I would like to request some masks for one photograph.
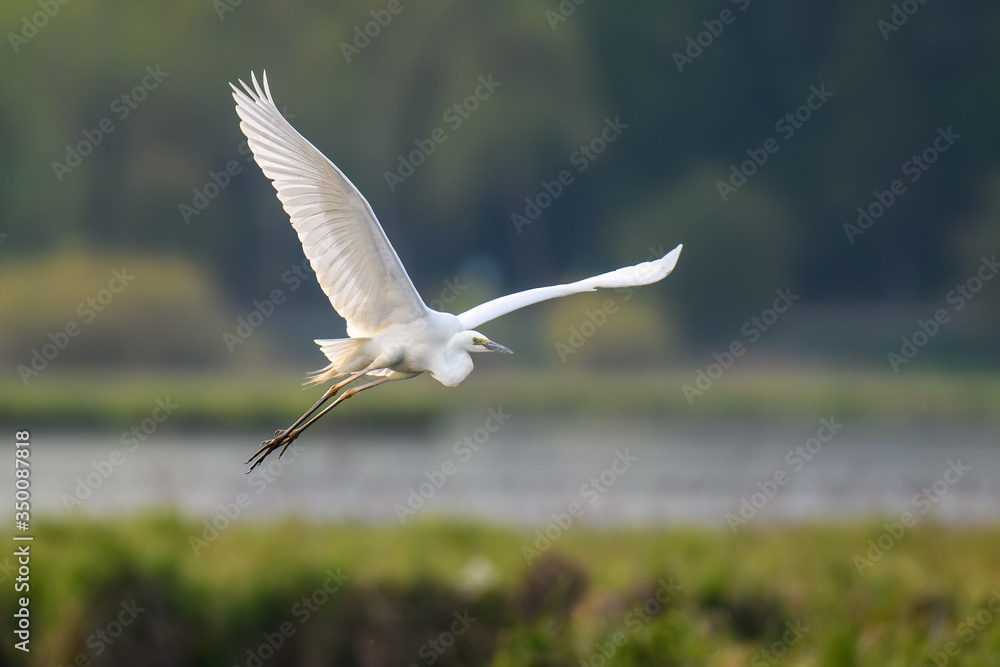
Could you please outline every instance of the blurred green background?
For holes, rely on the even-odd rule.
[[[924,7],[885,41],[876,21],[889,19],[893,7],[869,3],[805,4],[789,7],[734,3],[581,5],[561,22],[558,4],[401,3],[401,11],[358,54],[344,49],[384,5],[287,4],[183,2],[154,6],[107,2],[63,6],[29,41],[13,43],[6,56],[1,169],[0,357],[9,367],[30,366],[32,354],[73,319],[83,330],[51,365],[57,372],[78,367],[237,369],[323,363],[310,338],[338,336],[343,326],[311,278],[295,284],[287,272],[302,262],[301,249],[271,188],[247,153],[227,84],[267,67],[276,101],[300,131],[339,165],[368,197],[424,299],[454,311],[495,295],[633,263],[684,242],[684,259],[668,283],[645,291],[568,364],[643,365],[696,361],[742,337],[739,329],[772,302],[775,289],[790,288],[801,300],[757,345],[753,357],[790,365],[811,362],[889,369],[885,355],[928,316],[996,250],[997,49],[994,40],[998,9],[990,3],[957,3],[946,10]],[[905,370],[996,368],[1000,291],[989,284]],[[576,300],[545,305],[493,324],[490,333],[520,353],[511,364],[559,364],[554,349],[592,304]],[[222,337],[277,288],[288,300],[232,355]],[[717,185],[772,137],[780,148],[725,202]],[[122,265],[135,277],[121,296],[87,322],[76,307],[104,287]],[[390,188],[385,176],[440,126],[448,137],[405,181]],[[961,136],[914,182],[900,170],[933,143],[941,127]],[[844,232],[897,178],[906,191],[859,237]],[[572,172],[573,182],[527,226],[514,221],[563,169]],[[608,118],[628,125],[581,173],[573,154],[598,136]],[[465,118],[446,111],[476,91],[481,75],[501,84]],[[14,2],[3,6],[3,24],[16,35],[39,6]],[[833,93],[804,123],[782,121],[808,100],[812,86]],[[67,151],[89,142],[86,133],[101,140],[67,172]],[[676,64],[700,32],[712,40],[692,62]],[[712,37],[725,8],[733,21]],[[114,131],[98,131],[106,117]]]
[[[999,5],[983,1],[767,4],[748,0],[687,3],[381,1],[348,3],[207,0],[148,3],[17,0],[0,5],[5,41],[0,109],[0,363],[0,423],[41,433],[96,433],[114,447],[120,433],[149,416],[152,398],[170,395],[184,405],[163,429],[195,444],[215,432],[252,433],[247,444],[294,419],[312,400],[298,387],[304,374],[327,363],[311,340],[344,336],[344,326],[316,284],[272,188],[249,155],[227,85],[266,69],[275,102],[296,128],[340,167],[367,197],[421,294],[432,307],[457,312],[503,293],[593,275],[686,245],[675,273],[656,287],[553,301],[487,324],[483,332],[518,352],[504,360],[482,359],[463,391],[400,382],[361,399],[323,428],[408,429],[496,405],[548,419],[662,417],[701,424],[823,415],[930,424],[945,459],[965,423],[993,438],[1000,412],[1000,280],[992,280],[1000,244]],[[812,664],[989,664],[1000,659],[1000,623],[986,623],[957,655],[942,652],[966,614],[985,608],[996,584],[996,527],[925,526],[897,551],[897,566],[865,579],[854,577],[853,546],[882,534],[877,522],[759,529],[738,535],[705,526],[576,533],[550,561],[527,563],[516,555],[530,529],[429,523],[397,528],[288,522],[244,526],[225,537],[233,559],[192,559],[186,540],[199,518],[171,514],[88,521],[71,514],[46,517],[38,539],[63,555],[39,557],[37,664],[68,664],[82,654],[94,664],[249,664],[244,648],[280,624],[296,596],[323,583],[326,568],[342,565],[355,577],[322,624],[296,636],[266,664],[432,664],[419,650],[463,604],[478,609],[485,621],[437,664],[568,665]],[[612,656],[601,654],[631,603],[649,598],[658,578],[674,574],[687,588]],[[86,640],[133,594],[153,602],[137,631],[99,655]],[[816,629],[780,656],[758,653],[782,641],[784,623],[803,618]],[[770,311],[778,293],[795,295],[787,312]],[[19,661],[6,632],[0,665]],[[318,628],[347,627],[328,642]],[[439,127],[446,141],[422,150]]]

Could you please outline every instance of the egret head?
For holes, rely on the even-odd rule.
[[[513,351],[504,346],[492,341],[482,334],[476,331],[466,331],[464,333],[468,340],[465,348],[470,352],[500,352],[513,354]]]

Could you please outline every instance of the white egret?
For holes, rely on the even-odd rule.
[[[280,446],[279,456],[303,431],[338,404],[361,391],[389,381],[411,378],[426,372],[442,384],[454,388],[473,371],[472,352],[512,352],[475,329],[481,325],[507,313],[541,301],[601,288],[633,287],[660,281],[673,270],[683,246],[679,245],[663,257],[568,284],[536,288],[497,298],[457,315],[432,310],[420,298],[368,202],[342,171],[293,128],[274,104],[264,72],[262,88],[252,72],[252,88],[241,80],[242,90],[231,84],[241,127],[258,165],[272,182],[320,284],[336,311],[346,320],[349,339],[316,340],[330,364],[312,375],[312,383],[336,381],[306,413],[287,429],[277,431],[248,461],[251,471]],[[345,387],[366,375],[380,378],[347,390],[314,416],[321,407]]]

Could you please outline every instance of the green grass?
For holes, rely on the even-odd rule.
[[[909,530],[862,576],[854,563],[884,531],[880,525],[763,527],[734,534],[690,528],[598,531],[571,526],[529,564],[521,552],[538,538],[532,531],[451,523],[418,522],[401,527],[316,524],[294,521],[259,524],[235,522],[195,554],[189,538],[203,533],[205,526],[171,516],[152,516],[114,522],[48,520],[37,525],[31,576],[34,647],[29,665],[68,664],[81,652],[94,664],[246,665],[251,650],[287,621],[294,630],[267,664],[430,665],[429,641],[449,630],[457,611],[478,619],[433,661],[439,665],[605,665],[592,656],[615,649],[606,665],[923,665],[952,641],[957,652],[948,665],[988,665],[1000,661],[1000,617],[987,606],[999,587],[1000,529],[918,526]],[[121,603],[134,599],[147,610],[98,656],[86,640],[121,613]],[[349,578],[337,592],[316,596],[325,580],[339,571]],[[665,603],[654,602],[661,581],[678,585]],[[323,602],[304,620],[300,603],[304,595]],[[11,596],[3,596],[3,626],[10,623]],[[789,655],[772,662],[761,651],[774,648]],[[10,632],[3,627],[5,655],[12,656]],[[802,636],[785,635],[790,623]]]
[[[449,411],[478,410],[487,405],[502,405],[523,414],[639,414],[701,417],[796,414],[834,414],[841,416],[911,417],[915,416],[976,418],[1000,415],[1000,375],[909,373],[897,375],[846,370],[803,369],[780,371],[745,371],[734,369],[689,403],[681,388],[695,383],[694,371],[667,370],[632,373],[587,371],[579,369],[507,370],[487,368],[471,376],[459,390],[445,388],[426,377],[382,387],[357,397],[338,418],[345,422],[375,422],[388,415],[401,420],[423,420]],[[174,424],[215,425],[275,425],[297,416],[321,394],[321,388],[301,389],[302,377],[291,374],[145,374],[61,373],[53,368],[26,387],[10,373],[0,381],[0,422],[73,425],[131,424],[149,416],[156,398],[168,397],[181,406],[171,420]]]

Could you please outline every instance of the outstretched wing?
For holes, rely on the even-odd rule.
[[[474,329],[486,322],[513,311],[535,303],[576,293],[595,290],[599,288],[615,288],[639,286],[654,283],[666,277],[673,269],[677,262],[683,246],[679,245],[662,258],[641,263],[637,265],[623,268],[568,284],[536,288],[504,296],[487,302],[458,315],[459,320],[466,329]]]
[[[405,323],[425,316],[428,310],[414,287],[367,201],[341,170],[292,127],[275,106],[264,72],[262,89],[252,72],[253,89],[241,80],[245,92],[231,84],[241,128],[258,164],[273,184],[322,288],[336,310],[347,322],[347,333],[353,337],[371,336],[392,323]]]

